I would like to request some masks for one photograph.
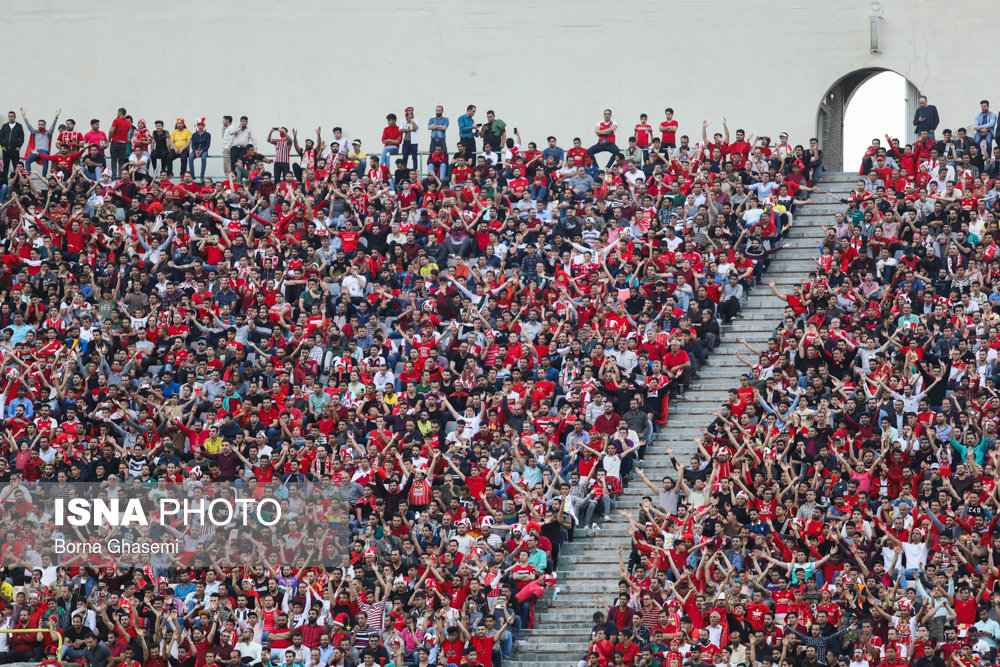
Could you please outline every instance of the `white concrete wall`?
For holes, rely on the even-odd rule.
[[[937,104],[946,126],[970,123],[981,97],[1000,97],[992,72],[999,49],[987,31],[995,0],[967,0],[958,6],[938,0],[753,0],[626,0],[484,1],[470,0],[344,2],[323,0],[242,0],[227,2],[97,0],[88,4],[36,0],[7,4],[4,13],[6,66],[0,69],[0,86],[8,108],[27,107],[32,116],[50,117],[57,107],[81,123],[98,116],[107,125],[120,105],[136,117],[164,119],[207,117],[209,129],[217,139],[222,114],[247,115],[261,140],[271,125],[286,125],[311,134],[319,124],[326,134],[337,123],[375,149],[386,113],[413,105],[422,124],[440,102],[453,123],[448,146],[454,146],[455,121],[469,102],[477,104],[482,118],[491,107],[528,141],[556,134],[564,146],[576,134],[589,143],[602,109],[610,105],[619,124],[631,128],[642,111],[658,122],[666,105],[675,108],[682,133],[699,134],[702,118],[718,129],[725,114],[731,127],[774,136],[786,129],[797,143],[815,134],[817,104],[827,89],[839,78],[858,68],[879,67],[898,71]],[[869,54],[869,14],[881,13],[881,54]],[[976,50],[960,44],[977,33],[981,39]]]

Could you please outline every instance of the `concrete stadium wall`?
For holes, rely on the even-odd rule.
[[[588,145],[603,108],[612,107],[618,124],[630,129],[643,111],[658,123],[666,106],[674,107],[682,133],[699,136],[702,118],[710,121],[710,134],[726,115],[730,128],[774,136],[785,129],[796,143],[815,135],[819,100],[841,78],[862,68],[885,68],[903,75],[938,106],[945,127],[971,123],[981,97],[989,97],[998,48],[983,20],[996,5],[991,0],[970,0],[950,7],[940,0],[779,0],[559,1],[542,4],[529,0],[343,3],[324,0],[242,0],[238,3],[101,0],[85,4],[37,0],[9,4],[4,12],[7,64],[0,72],[5,106],[49,119],[58,107],[79,122],[100,117],[106,130],[118,105],[148,122],[185,117],[193,130],[195,117],[207,117],[216,153],[222,114],[246,115],[261,142],[271,125],[286,125],[310,137],[320,125],[327,139],[334,124],[375,151],[386,114],[413,104],[422,127],[439,102],[452,120],[449,149],[457,135],[456,119],[470,102],[478,105],[480,119],[490,107],[528,142],[555,133],[564,146],[576,134]],[[880,53],[870,53],[869,15],[881,15]],[[954,41],[979,35],[987,52],[961,49]],[[427,148],[428,133],[421,129],[421,148]]]

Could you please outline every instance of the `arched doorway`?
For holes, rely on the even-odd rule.
[[[852,72],[838,80],[829,88],[820,101],[817,116],[817,133],[823,153],[824,169],[828,171],[844,171],[843,155],[844,149],[844,126],[846,113],[854,95],[869,80],[882,73],[892,71],[885,68],[866,68]],[[911,121],[915,111],[920,94],[915,85],[904,77],[904,103],[902,111],[905,136],[900,138],[908,142],[914,141],[913,130]]]

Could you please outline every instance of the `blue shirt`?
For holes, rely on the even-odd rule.
[[[443,116],[439,118],[435,116],[430,118],[428,121],[428,126],[432,124],[445,126],[446,128],[451,124],[448,118]],[[431,139],[444,139],[446,135],[446,130],[431,130]]]
[[[543,159],[546,159],[550,157],[554,157],[557,164],[564,160],[565,152],[562,148],[558,147],[552,148],[546,147],[542,152]]]
[[[176,585],[174,589],[174,593],[176,597],[182,600],[186,598],[188,594],[195,591],[196,586],[192,581],[187,584],[180,583]]]
[[[35,331],[34,327],[27,324],[23,324],[19,327],[13,324],[12,324],[5,328],[12,331],[11,344],[16,344],[24,341],[28,332],[31,331]]]
[[[977,129],[986,129],[990,132],[993,132],[997,122],[997,116],[995,112],[990,111],[985,113],[980,113],[976,116],[975,125]]]
[[[211,143],[211,134],[207,131],[203,133],[196,132],[192,134],[191,143],[191,149],[193,150],[208,151]]]
[[[34,417],[33,404],[31,400],[27,398],[15,398],[7,401],[6,412],[6,416],[11,419],[15,414],[16,407],[23,406],[25,410],[24,412],[24,416],[29,419]]]
[[[459,133],[460,138],[469,138],[474,137],[474,132],[473,128],[475,124],[474,119],[466,114],[458,119]]]

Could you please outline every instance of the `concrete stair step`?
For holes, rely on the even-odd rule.
[[[563,623],[579,623],[592,622],[593,612],[600,610],[595,600],[592,605],[567,607],[560,606],[556,607],[552,607],[541,601],[537,605],[542,606],[547,615],[552,614],[553,620],[546,626],[544,619],[539,623],[539,627],[562,627]],[[586,650],[587,645],[585,642],[582,646],[578,647],[579,655]],[[536,620],[540,615],[536,612]],[[524,652],[519,656],[523,658]],[[558,621],[554,620],[557,616]],[[607,598],[611,596],[604,596]]]
[[[575,643],[563,642],[556,642],[551,640],[546,641],[544,640],[525,640],[524,644],[519,649],[522,654],[526,653],[535,655],[532,657],[540,657],[555,654],[571,652],[575,647]],[[589,633],[585,633],[586,638],[589,639]]]
[[[812,247],[801,246],[781,251],[780,255],[783,260],[791,259],[812,261],[812,257],[816,255]]]
[[[720,389],[728,392],[729,387],[735,387],[739,385],[738,376],[734,376],[728,379],[724,378],[701,378],[692,382],[688,393],[693,393],[697,391],[701,391],[706,389]],[[673,412],[673,406],[670,411]]]
[[[800,215],[805,213],[814,214],[822,214],[833,215],[844,210],[844,205],[838,202],[831,202],[829,198],[824,197],[824,201],[816,201],[811,204],[797,207],[793,220],[793,228]]]
[[[745,327],[737,335],[731,336],[726,339],[724,345],[737,345],[742,347],[737,338],[743,338],[748,342],[752,343],[756,341],[766,342],[767,339],[770,338],[770,330],[763,327],[758,328],[754,327]],[[712,365],[717,361],[710,356],[708,365]]]
[[[784,307],[776,306],[760,306],[752,309],[746,308],[741,312],[742,317],[735,320],[731,331],[736,332],[746,330],[748,325],[744,324],[738,325],[734,323],[761,320],[774,320],[775,322],[783,316]],[[776,298],[774,302],[779,303]],[[722,340],[726,340],[725,336]]]
[[[676,402],[671,408],[670,413],[674,414],[682,408],[693,409],[701,409],[707,415],[710,410],[719,405],[719,403],[728,399],[728,390],[703,390],[705,391],[693,392],[689,391],[690,396]],[[709,392],[711,396],[705,396]]]
[[[604,568],[585,569],[586,566],[581,566],[568,572],[566,576],[560,575],[560,580],[557,585],[561,590],[565,590],[567,586],[574,586],[580,583],[593,582],[598,582],[601,586],[601,594],[610,601],[608,593],[607,583],[609,578],[609,572]],[[562,592],[558,597],[562,598]],[[561,580],[567,579],[565,583]]]
[[[738,375],[748,371],[749,369],[746,365],[739,361],[734,359],[734,363],[729,363],[716,365],[700,370],[698,379],[717,378],[721,378],[730,377],[736,379]],[[742,355],[746,358],[750,353]]]
[[[859,175],[855,172],[849,172],[845,171],[837,172],[826,172],[824,171],[818,181],[819,186],[826,190],[828,185],[829,184],[847,182],[854,183],[859,179]]]
[[[523,640],[536,637],[552,637],[551,628],[540,627],[537,623],[535,628],[526,630],[522,630],[520,636]],[[560,627],[565,628],[568,632],[576,634],[583,633],[589,638],[590,632],[593,625],[591,621],[587,623],[574,623],[560,624]]]
[[[793,259],[786,262],[776,263],[769,268],[768,273],[769,277],[775,274],[788,273],[794,273],[806,275],[810,272],[817,270],[817,263],[810,259]]]

